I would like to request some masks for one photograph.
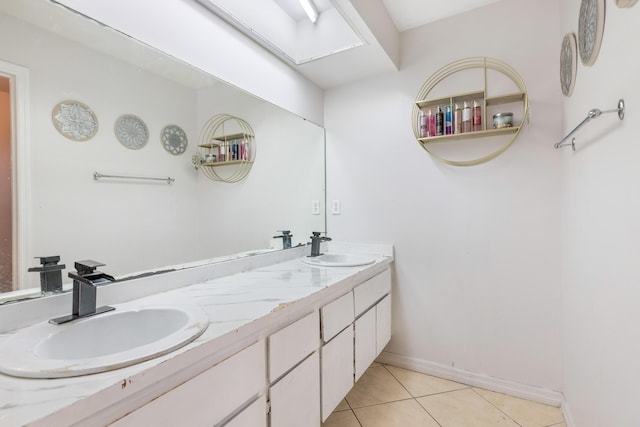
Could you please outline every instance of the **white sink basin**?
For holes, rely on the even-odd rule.
[[[375,259],[370,255],[348,254],[329,253],[314,257],[308,257],[301,258],[303,262],[310,265],[326,267],[350,267],[366,265],[374,263]]]
[[[77,376],[107,371],[120,368],[145,361],[171,352],[191,342],[203,333],[208,325],[208,315],[197,306],[150,306],[137,309],[131,308],[120,309],[116,305],[116,310],[61,325],[55,325],[43,322],[24,328],[0,343],[0,372],[14,376],[32,378],[56,378]]]

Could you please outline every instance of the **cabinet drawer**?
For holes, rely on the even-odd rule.
[[[216,425],[239,409],[254,397],[264,392],[266,372],[265,359],[265,342],[261,340],[221,362],[199,375],[152,401],[113,424],[119,427],[127,426],[136,427],[149,425],[188,426],[192,427]]]
[[[313,352],[318,349],[319,345],[320,324],[318,310],[295,322],[268,337],[269,369],[269,377],[271,384],[280,377]]]
[[[346,327],[353,322],[354,318],[353,294],[350,292],[321,308],[322,324],[322,338],[324,342],[328,342],[330,340]]]
[[[383,297],[390,292],[391,286],[391,274],[389,268],[381,273],[365,282],[354,289],[354,298],[355,316],[358,316],[372,306]]]

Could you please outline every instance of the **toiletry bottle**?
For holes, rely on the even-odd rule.
[[[428,126],[427,117],[424,111],[425,110],[420,109],[418,117],[418,122],[419,136],[420,138],[424,138],[428,136]]]
[[[444,127],[444,114],[440,106],[438,106],[436,112],[436,136],[438,136],[443,135]]]
[[[481,111],[480,103],[476,100],[474,100],[473,107],[473,131],[478,131],[482,130],[482,126]]]
[[[454,134],[458,134],[462,133],[462,111],[458,103],[455,104],[454,119]]]
[[[218,149],[219,149],[218,158],[219,161],[222,162],[227,161],[226,154],[226,144],[223,140],[222,142],[220,142]]]
[[[472,112],[470,107],[469,106],[467,101],[466,100],[463,104],[462,115],[462,129],[463,133],[471,132],[472,128]]]
[[[431,108],[428,112],[427,114],[428,124],[428,133],[430,137],[432,137],[436,135],[436,116]]]
[[[452,126],[452,113],[451,106],[447,105],[445,109],[445,134],[448,135],[452,134],[453,129]]]

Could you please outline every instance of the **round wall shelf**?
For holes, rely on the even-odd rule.
[[[496,59],[483,57],[474,57],[455,61],[439,69],[423,84],[418,93],[413,108],[411,117],[414,134],[417,141],[433,158],[443,163],[454,166],[470,166],[480,164],[493,159],[505,151],[515,141],[523,126],[529,119],[528,98],[524,82],[517,72],[509,65]],[[449,124],[453,128],[448,135],[441,122],[441,132],[433,135],[427,135],[421,134],[419,120],[421,112],[444,107],[450,109],[450,121],[454,121],[455,106],[465,104],[474,104],[481,108],[481,124],[474,130],[463,132],[456,126]],[[449,146],[471,139],[496,139],[505,135],[510,137],[506,142],[487,154],[477,155],[468,160],[450,159],[446,155],[436,152],[433,147],[442,144]],[[443,97],[430,97],[435,88],[446,79],[467,70],[476,70],[482,74],[483,86],[474,91]],[[492,70],[502,74],[514,83],[518,91],[488,96],[487,77],[487,70]],[[486,118],[493,117],[486,112],[492,110],[497,113],[505,113],[497,109],[505,105],[518,106],[522,111],[519,122],[508,125],[499,124],[493,128],[493,121],[489,125]]]
[[[200,133],[198,142],[199,154],[193,156],[192,161],[196,169],[200,169],[210,180],[229,183],[237,182],[245,178],[251,169],[256,155],[255,136],[252,127],[243,119],[227,114],[218,114],[209,119],[205,124]]]

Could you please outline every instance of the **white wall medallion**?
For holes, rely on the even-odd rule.
[[[631,7],[638,1],[636,0],[615,0],[616,5],[621,8],[626,8]]]
[[[577,55],[576,38],[574,33],[569,33],[564,36],[561,49],[560,58],[560,82],[563,95],[569,97],[572,95],[575,83],[577,68]]]
[[[145,146],[149,139],[149,132],[147,126],[141,119],[134,115],[123,115],[118,118],[115,123],[115,134],[118,140],[126,147],[132,149],[139,149]]]
[[[581,60],[584,65],[589,66],[595,63],[600,49],[604,29],[605,15],[605,0],[582,0],[579,14],[578,47]]]
[[[83,103],[76,101],[64,101],[57,104],[52,111],[52,120],[54,125],[58,132],[67,138],[76,141],[85,141],[90,139],[97,133],[98,127],[98,122],[97,118],[91,109]]]
[[[179,155],[185,152],[188,144],[188,139],[186,134],[183,129],[178,126],[174,125],[169,125],[164,127],[161,133],[161,138],[163,146],[167,151],[174,155]]]

